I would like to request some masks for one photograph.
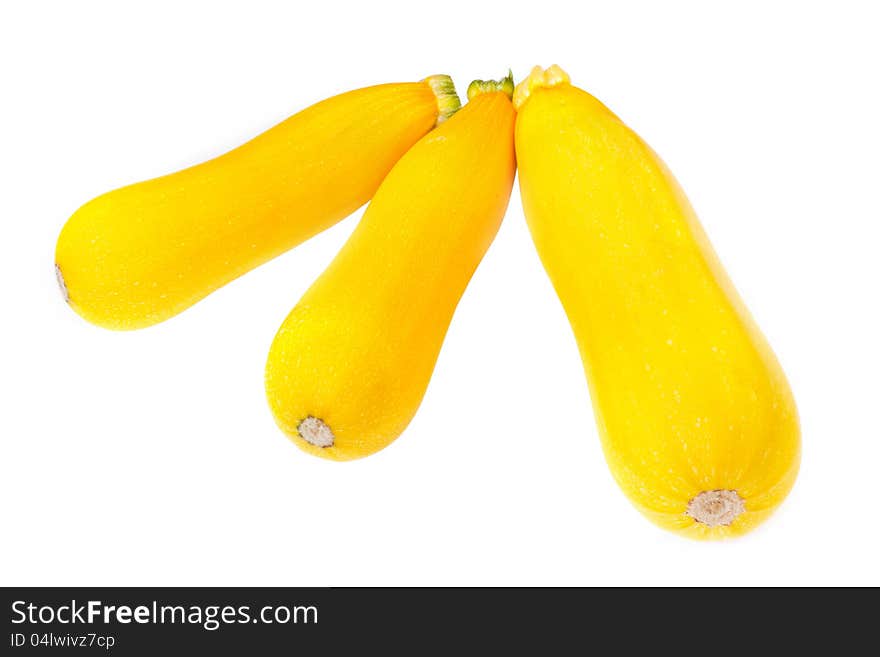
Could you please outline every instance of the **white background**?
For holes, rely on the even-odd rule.
[[[0,437],[0,583],[8,585],[427,585],[880,584],[878,512],[880,369],[880,121],[878,21],[870,3],[631,3],[541,2],[522,3],[183,3],[48,2],[4,3],[0,15],[0,189],[2,317]],[[81,203],[111,188],[171,171],[224,152],[314,101],[356,87],[450,72],[462,94],[471,78],[500,77],[511,67],[520,80],[533,65],[558,63],[654,145],[682,182],[723,260],[789,374],[802,417],[804,452],[800,481],[780,511],[752,536],[719,544],[693,543],[655,528],[630,506],[613,482],[602,457],[574,338],[529,240],[516,188],[501,232],[460,303],[422,407],[403,437],[379,455],[342,465],[303,454],[277,431],[264,399],[262,376],[268,345],[286,314],[347,238],[361,213],[236,282],[165,324],[137,332],[114,333],[86,324],[62,302],[53,278],[53,250],[60,226]]]

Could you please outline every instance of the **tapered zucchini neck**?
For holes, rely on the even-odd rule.
[[[536,89],[553,87],[558,85],[571,83],[568,75],[562,68],[557,65],[553,65],[545,70],[538,66],[534,67],[528,76],[516,86],[512,98],[514,107],[518,112]]]
[[[728,526],[740,515],[746,510],[743,498],[734,490],[711,490],[701,492],[689,501],[686,514],[698,522],[710,527],[723,526]]]
[[[456,91],[452,78],[448,75],[441,74],[427,77],[423,82],[426,82],[436,97],[438,109],[438,117],[435,125],[442,123],[452,116],[461,107],[461,103]]]
[[[508,98],[512,98],[514,87],[512,72],[510,70],[507,76],[498,80],[473,80],[468,87],[467,92],[467,99],[471,100],[480,94],[500,92],[506,94]]]

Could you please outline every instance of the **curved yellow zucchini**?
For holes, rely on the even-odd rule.
[[[497,232],[508,203],[515,171],[513,132],[515,114],[509,97],[513,80],[473,84],[469,90],[472,100],[447,122],[421,139],[390,171],[346,245],[286,318],[273,341],[267,360],[265,382],[268,401],[279,427],[303,450],[335,461],[359,458],[383,449],[403,432],[421,402],[454,310],[469,280]]]
[[[433,76],[421,82],[378,85],[341,94],[309,107],[226,154],[182,171],[115,190],[87,202],[65,223],[56,246],[56,272],[66,300],[82,317],[110,329],[135,329],[158,323],[180,312],[223,285],[338,222],[369,200],[394,163],[419,139],[460,106],[449,76]]]
[[[533,240],[573,328],[586,370],[606,458],[617,482],[637,508],[659,525],[694,538],[718,538],[745,533],[766,518],[783,500],[795,481],[800,459],[800,434],[795,402],[779,364],[724,271],[682,190],[658,156],[631,130],[594,97],[570,84],[567,74],[555,66],[543,72],[539,67],[517,88],[513,99],[518,110],[515,139],[522,201]]]

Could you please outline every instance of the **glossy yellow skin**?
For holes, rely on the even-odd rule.
[[[750,316],[713,251],[685,195],[658,156],[599,101],[557,76],[550,86],[537,85],[514,96],[520,103],[516,125],[516,149],[523,206],[534,242],[571,323],[583,359],[607,461],[617,482],[636,507],[660,526],[696,538],[718,538],[742,534],[760,523],[781,503],[794,483],[800,461],[800,434],[795,403],[785,377],[771,349]],[[733,489],[744,501],[745,511],[726,526],[708,526],[686,515],[688,502],[700,492]]]
[[[56,245],[56,264],[71,306],[88,321],[110,329],[134,329],[149,326],[179,313],[223,285],[341,220],[370,199],[386,174],[407,149],[437,124],[441,108],[429,81],[443,75],[422,82],[379,85],[338,95],[309,107],[226,154],[179,172],[118,189],[87,202],[66,223]]]
[[[427,386],[454,310],[469,280],[497,232],[508,202],[515,173],[513,134],[515,114],[507,94],[494,92],[478,95],[447,122],[420,140],[394,167],[376,193],[358,227],[330,266],[315,282],[284,321],[269,351],[265,379],[268,402],[279,426],[301,449],[332,460],[350,460],[378,452],[399,436],[415,414]],[[305,441],[298,432],[299,423],[307,417],[318,418],[331,428],[335,438],[333,446],[319,447]]]

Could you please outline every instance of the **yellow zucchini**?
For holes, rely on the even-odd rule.
[[[269,405],[280,428],[303,450],[335,461],[364,457],[387,446],[403,432],[421,402],[454,310],[472,275],[497,232],[508,203],[515,171],[513,132],[515,114],[509,97],[513,87],[511,78],[498,82],[474,83],[469,89],[470,102],[447,122],[421,139],[393,168],[375,194],[360,223],[338,255],[285,319],[271,346],[266,367],[265,384]]]
[[[111,191],[83,205],[65,224],[57,242],[55,262],[59,283],[67,301],[84,319],[110,329],[135,329],[158,323],[180,312],[232,280],[334,224],[368,201],[395,162],[420,138],[460,107],[451,79],[440,74],[415,83],[384,84],[341,94],[309,107],[226,154],[182,171]]]
[[[659,157],[631,130],[593,96],[571,85],[567,75],[556,66],[543,71],[538,67],[516,90],[513,101],[518,110],[515,139],[522,201],[533,240],[573,328],[586,371],[606,458],[616,480],[635,506],[660,526],[694,538],[718,538],[745,533],[767,517],[784,499],[794,483],[800,461],[800,433],[795,403],[782,369],[727,276],[680,187]]]

